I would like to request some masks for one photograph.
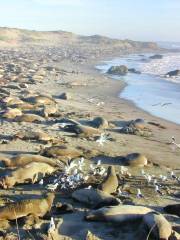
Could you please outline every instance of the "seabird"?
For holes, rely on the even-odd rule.
[[[142,194],[140,189],[137,189],[137,198],[143,198],[144,196]]]

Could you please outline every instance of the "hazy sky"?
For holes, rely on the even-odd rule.
[[[117,38],[125,39],[126,38],[137,40],[143,40],[180,41],[180,0],[0,0],[0,26],[14,27],[38,30],[64,30],[86,35],[99,34]]]

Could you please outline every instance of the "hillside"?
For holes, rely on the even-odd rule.
[[[132,52],[142,50],[155,50],[158,48],[156,43],[150,42],[140,42],[128,40],[123,40],[113,39],[106,37],[97,35],[89,36],[82,36],[74,34],[69,32],[61,31],[36,31],[19,29],[11,28],[4,28],[0,27],[0,47],[7,47],[9,48],[16,47],[36,46],[40,46],[45,47],[43,46],[56,47],[61,47],[69,49],[79,50],[79,54],[84,53],[82,54],[89,53],[94,54],[95,56],[103,54],[121,53],[128,52]]]

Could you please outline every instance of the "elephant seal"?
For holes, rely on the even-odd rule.
[[[128,154],[125,158],[125,163],[130,166],[135,167],[143,167],[147,165],[148,164],[148,160],[147,160],[146,156],[143,155],[139,153],[131,153],[133,154]]]
[[[20,167],[14,170],[11,170],[6,176],[2,177],[0,181],[0,185],[5,189],[13,187],[16,184],[22,184],[28,182],[34,183],[41,180],[46,174],[50,174],[54,172],[57,169],[51,166],[46,163],[44,163],[32,162],[22,167]]]
[[[83,126],[85,125],[77,124],[79,125],[74,125],[73,128],[73,132],[80,137],[91,137],[96,136],[101,134],[101,131],[99,129],[88,126]]]
[[[170,214],[172,214],[176,215],[180,217],[180,204],[174,204],[170,205],[166,205],[168,206],[164,207],[164,211]]]
[[[16,97],[9,96],[7,97],[6,97],[1,101],[7,105],[5,106],[10,106],[16,104],[20,104],[24,102],[20,99]]]
[[[30,104],[31,103],[26,103],[24,102],[20,104],[15,104],[10,107],[17,108],[23,111],[24,110],[34,110],[38,108],[38,106]]]
[[[34,114],[23,114],[22,116],[16,117],[16,119],[15,120],[19,122],[28,122],[32,123],[33,122],[43,122],[45,119],[42,117],[38,115]]]
[[[101,184],[100,183],[99,189],[105,192],[110,194],[116,192],[118,185],[118,178],[117,178],[114,166],[109,166],[107,171],[107,175]]]
[[[50,116],[52,116],[56,115],[57,111],[58,113],[58,108],[57,104],[54,105],[50,104],[52,105],[47,105],[43,106],[42,112],[42,116],[46,118]]]
[[[66,160],[75,158],[80,157],[84,154],[80,151],[74,148],[73,148],[63,145],[60,146],[54,146],[48,147],[44,149],[43,148],[40,152],[41,155],[49,157],[55,157],[61,160]]]
[[[29,131],[21,131],[14,135],[13,138],[16,138],[14,139],[18,138],[24,140],[33,140],[47,142],[53,140],[53,138],[46,133],[46,132],[38,130],[39,131],[33,131],[27,130]]]
[[[101,129],[105,129],[109,127],[109,123],[108,122],[105,118],[101,117],[98,117],[94,118],[91,122],[91,126],[95,128]]]
[[[59,160],[55,159],[48,158],[40,155],[28,154],[22,154],[15,156],[11,158],[4,157],[0,157],[0,159],[6,167],[14,167],[25,166],[27,164],[32,163],[30,162],[44,163],[48,164],[53,167],[60,167],[62,165]]]
[[[29,102],[33,104],[37,104],[42,105],[42,104],[44,105],[49,104],[53,104],[57,102],[51,97],[42,95],[38,95],[40,96],[34,96],[22,99],[26,102]]]
[[[5,111],[2,115],[3,118],[9,119],[13,119],[17,117],[17,116],[21,116],[22,115],[22,111],[20,109],[16,108],[9,108],[6,110]]]
[[[144,120],[142,119],[138,119],[131,121],[131,123],[129,125],[129,127],[133,127],[137,129],[142,130],[145,128],[145,124],[146,125]]]
[[[104,206],[116,205],[120,204],[120,200],[109,194],[100,190],[92,188],[91,189],[83,188],[84,189],[79,189],[74,191],[72,194],[72,198],[80,202],[84,203],[88,205],[93,206],[96,208]]]
[[[85,217],[86,220],[95,221],[105,221],[118,223],[131,222],[135,221],[140,220],[143,218],[144,214],[146,214],[153,211],[152,209],[141,206],[127,205],[120,205],[116,206],[110,206],[101,208],[97,210],[93,210],[88,213],[87,214]]]
[[[151,231],[150,237],[152,234],[153,238],[153,239],[168,240],[172,233],[172,228],[171,224],[167,221],[163,215],[156,212],[150,212],[152,213],[145,214],[143,218],[143,222],[147,227],[149,232]]]
[[[43,217],[46,213],[50,211],[55,197],[54,193],[48,193],[46,197],[44,197],[36,199],[21,200],[16,202],[7,204],[6,206],[0,207],[0,220],[13,220],[29,215],[33,215],[37,217]]]

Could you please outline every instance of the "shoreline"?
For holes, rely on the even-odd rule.
[[[101,82],[98,81],[98,85],[101,84],[100,88],[85,90],[83,95],[87,95],[87,92],[92,94],[92,92],[97,94],[98,93],[102,96],[101,100],[106,100],[108,95],[108,101],[105,103],[106,107],[101,114],[109,120],[111,120],[120,116],[121,120],[129,121],[133,119],[142,118],[148,122],[155,122],[166,129],[162,129],[156,126],[149,125],[153,133],[153,137],[149,139],[144,140],[144,138],[140,138],[136,144],[131,143],[131,153],[134,149],[134,152],[141,151],[149,156],[152,161],[168,166],[176,167],[180,167],[179,159],[180,155],[179,149],[174,150],[173,152],[169,144],[173,135],[177,140],[180,135],[180,125],[170,121],[154,116],[140,108],[135,105],[132,101],[121,98],[118,97],[120,92],[126,87],[126,83],[122,81],[117,81],[109,77],[110,76],[103,75],[96,69],[93,67],[100,61],[97,61],[90,64],[86,65],[86,69],[97,76]],[[136,136],[123,134],[123,138],[129,140],[138,138]],[[145,141],[144,145],[145,149],[141,150],[141,145],[143,141]],[[112,116],[109,115],[107,109],[112,108],[111,114]],[[113,110],[115,106],[115,112]]]
[[[157,114],[152,114],[154,113],[144,107],[138,106],[138,103],[136,103],[135,99],[129,99],[125,97],[121,96],[126,87],[128,87],[129,83],[122,78],[123,79],[116,79],[112,76],[106,73],[102,73],[101,70],[96,68],[96,66],[99,66],[104,65],[106,61],[110,61],[110,62],[117,58],[117,59],[122,57],[120,56],[121,57],[110,58],[103,61],[101,59],[102,63],[100,61],[100,64],[97,63],[94,67],[99,73],[107,77],[111,80],[115,81],[119,81],[125,85],[120,89],[119,94],[117,94],[117,97],[126,101],[127,101],[128,104],[131,105],[145,113],[150,115],[151,117],[155,117],[161,121],[167,121],[169,123],[177,125],[175,126],[180,126],[180,123],[174,121],[166,118],[162,116],[162,117],[157,115],[161,115],[161,114],[157,112]],[[178,83],[170,81],[171,80],[166,80],[168,84],[175,85],[179,84]],[[159,78],[159,82],[162,81],[162,84],[164,80],[160,79]],[[123,55],[123,57],[125,56],[127,55]],[[134,77],[136,77],[135,75]],[[104,64],[103,63],[104,61]],[[132,77],[133,79],[133,76]]]

